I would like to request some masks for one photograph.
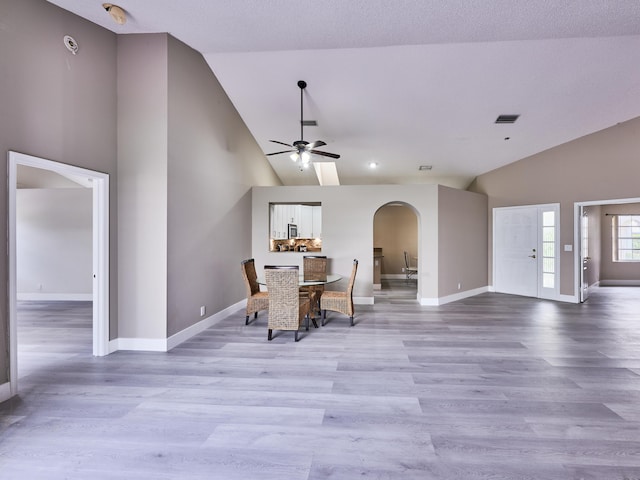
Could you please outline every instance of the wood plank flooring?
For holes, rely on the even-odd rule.
[[[20,307],[20,396],[0,405],[0,479],[139,479],[309,480],[332,479],[494,479],[623,480],[640,479],[640,288],[598,288],[586,304],[576,305],[497,294],[485,294],[439,307],[422,307],[410,298],[388,294],[374,306],[356,306],[355,327],[349,327],[348,318],[330,313],[326,326],[303,333],[296,344],[290,331],[267,342],[266,315],[246,327],[241,310],[168,353],[119,352],[98,359],[91,356],[90,303],[23,303]]]

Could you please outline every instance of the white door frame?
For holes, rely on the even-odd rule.
[[[8,215],[9,219],[8,230],[9,256],[9,328],[10,368],[10,393],[14,396],[17,392],[18,369],[17,360],[17,306],[16,213],[17,165],[23,165],[48,170],[66,176],[82,177],[92,182],[93,199],[92,206],[93,227],[92,231],[93,285],[92,295],[93,305],[93,356],[103,356],[109,354],[109,175],[16,152],[10,151],[8,155],[8,185],[9,203]]]
[[[583,266],[581,233],[582,229],[581,207],[588,206],[608,205],[634,203],[640,203],[640,198],[629,198],[625,199],[602,200],[596,201],[574,202],[574,244],[577,248],[574,248],[574,301],[581,302],[581,292],[583,287],[582,282],[582,268]]]

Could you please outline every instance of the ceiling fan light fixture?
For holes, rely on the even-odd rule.
[[[304,151],[300,154],[300,158],[303,165],[309,164],[311,159],[311,155],[309,152],[305,151]]]

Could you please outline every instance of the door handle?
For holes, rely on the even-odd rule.
[[[535,254],[527,256],[530,258],[534,258],[535,260],[536,256]]]

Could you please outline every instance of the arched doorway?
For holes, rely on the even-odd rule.
[[[419,237],[419,221],[417,213],[414,207],[404,202],[390,202],[380,207],[374,215],[373,228],[374,256],[374,302],[379,303],[408,301],[413,302],[417,301],[418,281],[418,275],[412,275],[408,273],[404,253],[407,252],[410,267],[417,269],[417,264]]]

